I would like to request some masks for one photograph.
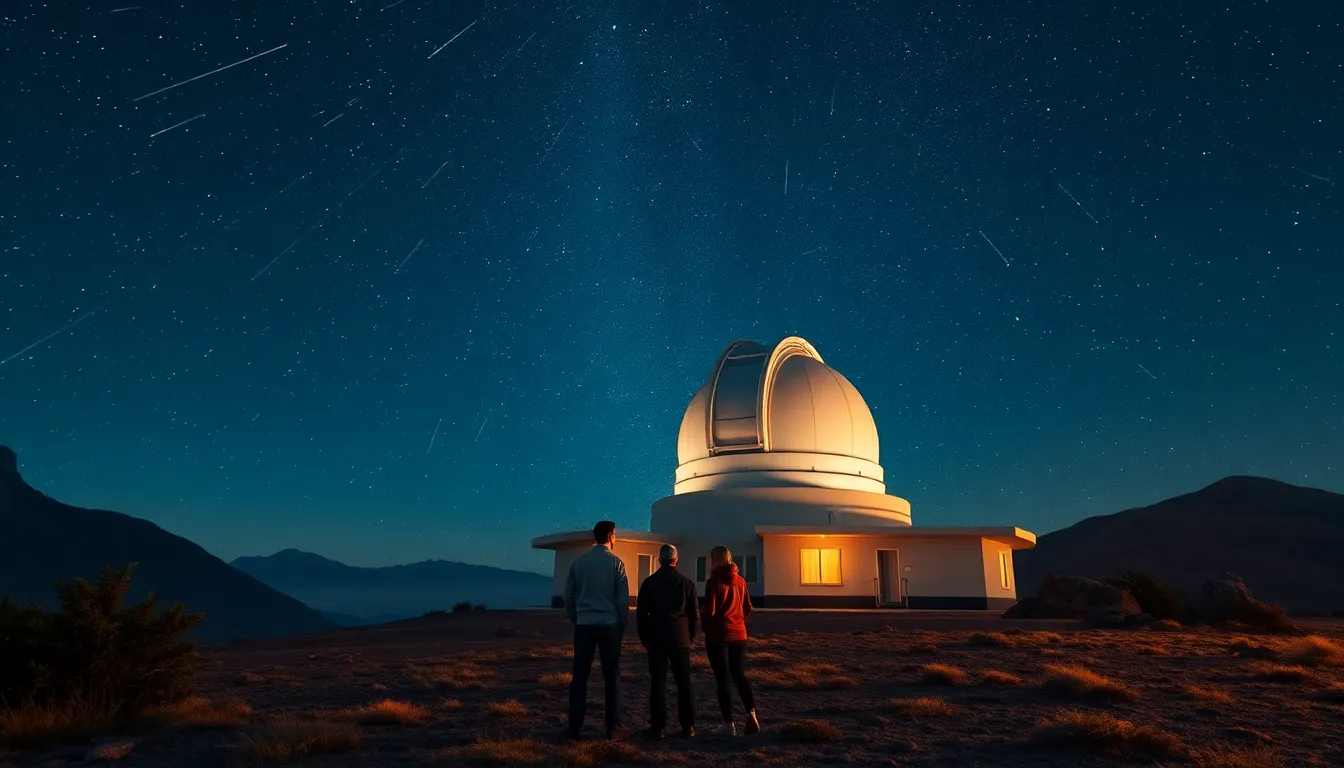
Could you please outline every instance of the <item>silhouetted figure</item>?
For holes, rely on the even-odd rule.
[[[684,736],[694,736],[694,713],[690,675],[690,650],[696,634],[699,600],[695,583],[677,571],[678,552],[675,546],[663,545],[659,554],[660,567],[640,585],[636,608],[637,628],[640,640],[647,652],[650,675],[650,726],[646,733],[651,738],[662,739],[666,726],[667,672],[670,665],[677,688],[679,721]]]
[[[734,682],[746,713],[744,733],[751,736],[760,732],[760,725],[755,710],[753,694],[744,670],[747,634],[746,621],[753,610],[746,584],[726,547],[718,546],[711,549],[712,574],[706,583],[704,608],[702,615],[707,655],[715,676],[722,723],[714,730],[715,734],[736,735],[736,728],[732,715],[732,701],[728,678]]]
[[[629,615],[629,586],[624,564],[614,553],[615,523],[603,520],[594,527],[595,545],[571,564],[567,577],[564,602],[567,615],[575,627],[573,671],[569,697],[567,739],[579,739],[586,710],[587,686],[595,651],[600,655],[604,684],[605,723],[608,738],[619,736],[621,729],[619,686],[619,665],[622,640]]]

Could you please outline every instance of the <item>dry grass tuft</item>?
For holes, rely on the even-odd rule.
[[[1016,686],[1022,684],[1022,678],[1016,675],[1006,672],[998,670],[988,670],[981,675],[981,684],[985,685],[1000,686]]]
[[[843,669],[837,665],[826,663],[814,663],[812,664],[798,664],[780,669],[759,670],[753,673],[752,679],[767,688],[805,690],[834,689],[854,688],[857,684],[854,679],[843,675]]]
[[[1256,679],[1271,682],[1298,683],[1316,682],[1318,678],[1309,670],[1301,666],[1279,664],[1257,663],[1251,667],[1251,674]]]
[[[1338,665],[1344,665],[1344,647],[1329,639],[1316,635],[1312,635],[1293,641],[1283,650],[1282,657],[1288,663],[1302,666],[1311,667]]]
[[[87,760],[98,761],[113,761],[126,758],[134,751],[134,741],[124,740],[101,744],[92,749],[86,757]]]
[[[113,731],[116,724],[114,715],[110,709],[89,702],[75,701],[62,706],[39,706],[29,703],[14,707],[0,708],[0,745],[21,749],[35,748],[58,744],[82,743]]]
[[[1160,619],[1147,625],[1147,628],[1152,631],[1167,632],[1174,632],[1184,629],[1181,623],[1172,619]]]
[[[906,717],[914,718],[923,717],[946,717],[958,714],[962,711],[960,707],[942,698],[930,697],[920,697],[916,698],[895,698],[890,700],[889,704],[894,711]]]
[[[572,658],[573,650],[572,646],[551,646],[547,647],[524,650],[512,659],[516,661],[532,661],[562,659]]]
[[[1069,711],[1060,713],[1038,726],[1032,740],[1039,745],[1084,749],[1127,757],[1180,758],[1188,752],[1178,737],[1170,733],[1096,712]]]
[[[1135,651],[1138,655],[1161,656],[1167,656],[1171,654],[1167,646],[1161,645],[1140,645]]]
[[[967,682],[967,676],[964,670],[957,667],[945,664],[927,664],[920,667],[920,683],[927,685],[936,685],[951,686],[962,685]]]
[[[783,655],[773,652],[761,652],[759,653],[753,653],[748,656],[749,662],[754,665],[783,665],[789,662]]]
[[[460,699],[454,698],[445,699],[442,704],[442,708],[446,711],[459,711],[463,708],[463,704]]]
[[[1236,702],[1235,697],[1227,690],[1206,686],[1189,684],[1181,686],[1181,690],[1191,699],[1206,705],[1230,705]]]
[[[240,746],[242,752],[256,762],[267,760],[288,760],[311,755],[325,755],[342,753],[358,749],[361,744],[361,734],[353,724],[342,722],[301,720],[290,716],[282,716],[244,736]]]
[[[470,665],[442,666],[426,668],[418,671],[419,681],[428,687],[451,690],[475,690],[484,687],[485,683],[498,675],[495,671]]]
[[[1225,745],[1194,749],[1191,757],[1198,768],[1282,768],[1284,762],[1273,750],[1266,746],[1237,747]]]
[[[253,711],[252,707],[243,701],[235,699],[227,700],[217,705],[202,697],[192,697],[176,704],[150,708],[140,718],[146,725],[159,726],[175,725],[198,728],[229,728],[240,727],[246,724]]]
[[[790,722],[782,727],[778,732],[781,739],[788,742],[814,744],[839,742],[844,738],[842,732],[835,726],[828,722],[815,719],[803,719]]]
[[[498,719],[521,719],[531,714],[526,706],[514,699],[510,699],[504,701],[490,702],[487,706],[487,710],[490,715]]]
[[[537,683],[544,688],[551,689],[562,689],[566,688],[571,684],[572,678],[572,673],[564,672],[559,673],[551,673],[542,675],[537,679]]]
[[[1063,665],[1046,665],[1047,677],[1042,686],[1043,691],[1055,695],[1078,700],[1108,699],[1116,701],[1131,702],[1137,701],[1139,697],[1138,691],[1079,666]]]
[[[926,655],[935,654],[938,652],[938,648],[935,644],[929,643],[913,645],[908,649],[910,653]]]
[[[415,726],[423,724],[427,717],[426,710],[412,703],[385,699],[360,708],[340,712],[340,717],[363,725],[374,726],[396,725]]]
[[[997,632],[976,632],[970,636],[968,641],[969,645],[982,646],[1008,647],[1013,644],[1005,634]]]
[[[645,754],[634,744],[617,741],[589,741],[562,746],[534,739],[500,739],[496,740],[483,740],[466,746],[443,749],[440,754],[447,764],[493,768],[511,768],[515,766],[563,766],[567,768],[590,768],[617,763],[643,762]]]

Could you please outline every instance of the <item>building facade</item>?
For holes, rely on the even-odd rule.
[[[628,568],[632,597],[657,564],[657,551],[664,542],[676,545],[682,554],[678,568],[700,585],[706,580],[710,548],[720,545],[730,548],[757,606],[776,608],[897,608],[1004,609],[1017,601],[1012,552],[1034,546],[1035,535],[1015,527],[914,527],[908,500],[886,493],[875,422],[863,398],[846,378],[826,364],[813,346],[797,336],[769,346],[746,340],[729,344],[686,409],[678,435],[678,462],[671,495],[652,504],[649,532],[618,530],[615,551]],[[532,540],[532,547],[556,551],[553,603],[559,603],[570,562],[593,544],[590,530],[554,534]]]

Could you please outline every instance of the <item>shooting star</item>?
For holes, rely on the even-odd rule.
[[[488,420],[488,415],[482,422],[479,429],[477,434],[473,442],[478,442],[483,432],[483,430]]]
[[[434,173],[427,181],[422,184],[422,190],[426,188],[437,176],[450,161],[445,161]]]
[[[566,129],[572,118],[567,120],[555,137],[543,155],[540,162],[543,163]]]
[[[130,100],[134,103],[189,83],[224,71],[275,52],[287,47],[287,43],[214,70],[173,84]]]
[[[1157,377],[1153,374],[1145,367],[1139,363],[1138,368],[1153,379],[1157,379]]]
[[[829,116],[833,116],[835,109],[836,86],[833,86],[831,95],[830,106],[830,111]]]
[[[433,448],[436,440],[437,434],[441,426],[443,419],[440,418],[434,430],[428,447],[424,455],[429,455]]]
[[[1065,194],[1092,220],[1095,225],[1100,223],[1087,210],[1062,184],[1057,182],[1058,187]]]
[[[478,20],[474,21],[433,52],[426,58],[432,58],[476,24]]]
[[[100,305],[62,327],[56,331],[35,341],[17,352],[0,361],[1,366],[19,357],[34,348],[39,346],[79,324],[93,314],[105,307],[109,302],[104,302],[104,304]]]
[[[399,273],[401,269],[419,249],[423,244],[426,238],[421,238],[417,244],[403,260],[394,271],[394,274]]]
[[[1316,180],[1331,184],[1333,185],[1333,181],[1329,178],[1295,167],[1294,170]]]
[[[107,12],[110,14],[118,13],[131,10],[136,10],[141,8],[138,6],[127,6],[129,7],[124,7],[113,9]]]
[[[787,195],[789,183],[789,160],[786,159],[786,162],[784,178],[784,195]]]
[[[1011,266],[1009,261],[1002,253],[981,230],[979,233],[991,247],[1001,258],[1004,262],[1006,266]]]
[[[686,136],[699,151],[703,152],[703,150],[694,137],[692,137],[687,131]]]
[[[379,12],[387,10],[400,4],[406,0],[397,0],[394,2],[381,8]]]
[[[186,120],[180,122],[174,125],[159,131],[150,135],[150,138],[154,138],[162,134],[187,124],[205,116],[206,114],[202,113]]]
[[[343,117],[344,113],[338,113],[337,115],[326,122],[322,127],[324,128],[326,127]]]

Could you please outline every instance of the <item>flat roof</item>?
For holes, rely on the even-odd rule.
[[[988,539],[1005,544],[1014,549],[1028,549],[1035,546],[1036,536],[1031,532],[1012,526],[999,527],[905,526],[791,526],[759,525],[754,529],[759,537],[814,537],[825,536],[927,538],[977,538]]]
[[[557,533],[532,539],[531,547],[535,549],[553,549],[561,545],[575,543],[594,543],[593,532],[590,528],[585,530]],[[659,544],[672,543],[668,538],[647,532],[616,529],[615,534],[617,542],[622,541]]]

